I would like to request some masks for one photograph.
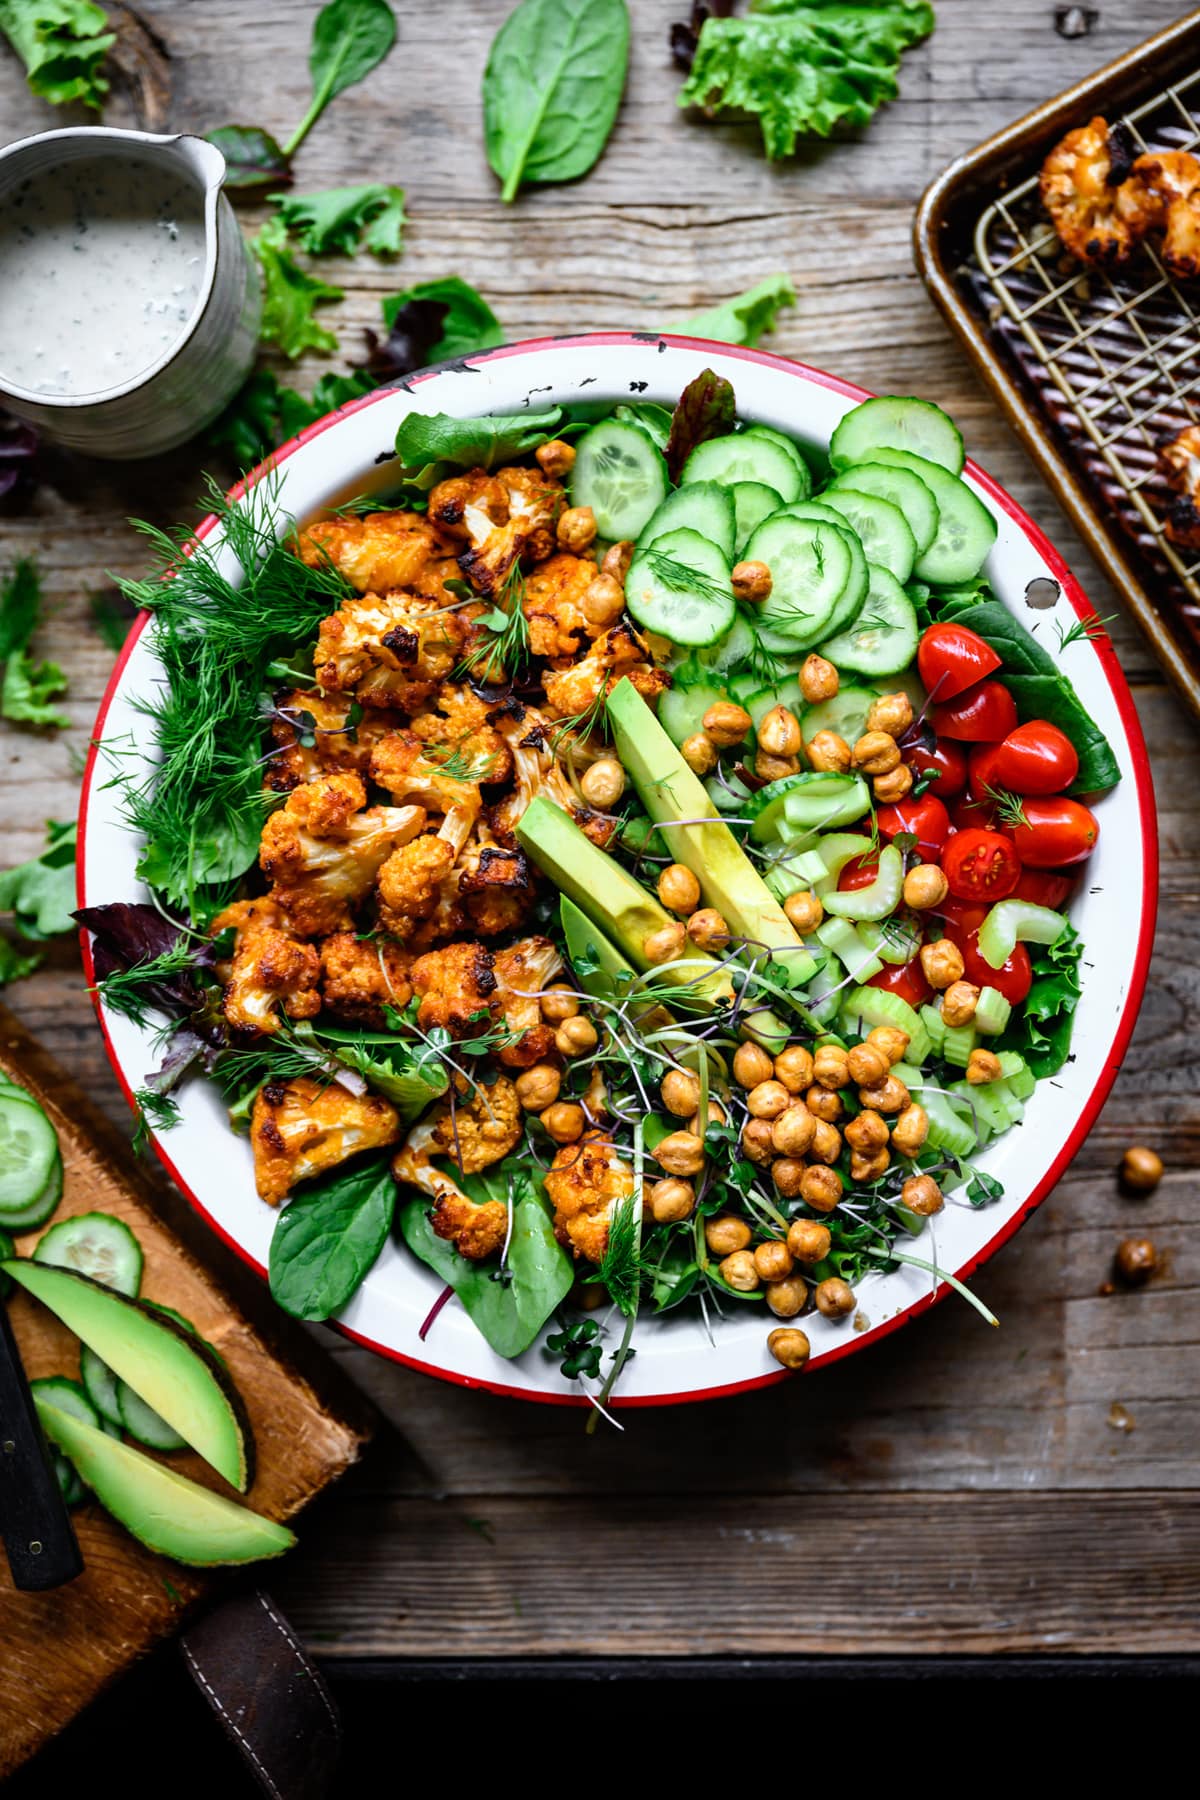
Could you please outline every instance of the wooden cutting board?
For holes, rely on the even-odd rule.
[[[65,1193],[55,1219],[99,1209],[125,1219],[141,1243],[145,1258],[142,1293],[183,1313],[224,1356],[249,1411],[258,1449],[257,1476],[246,1501],[257,1511],[287,1521],[357,1459],[370,1431],[365,1405],[298,1326],[289,1328],[256,1278],[236,1264],[173,1192],[167,1194],[139,1168],[122,1138],[6,1010],[0,1006],[0,1065],[39,1099],[58,1131],[65,1167]],[[72,1513],[86,1568],[74,1582],[43,1594],[16,1592],[0,1554],[0,1779],[11,1773],[129,1666],[169,1635],[230,1576],[184,1568],[143,1548],[90,1499]],[[79,1374],[79,1343],[49,1312],[19,1291],[7,1304],[29,1378]],[[189,1452],[169,1459],[189,1477],[231,1494],[208,1465]],[[18,1252],[30,1253],[39,1232],[17,1239]],[[203,1264],[184,1239],[201,1249]],[[270,1563],[258,1566],[269,1580]]]

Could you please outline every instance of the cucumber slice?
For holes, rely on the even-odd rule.
[[[734,815],[745,816],[743,809],[752,797],[750,791],[734,773],[725,773],[721,780],[711,776],[705,784],[706,792],[719,812]]]
[[[879,851],[877,878],[867,887],[849,892],[832,892],[824,898],[825,911],[848,919],[878,921],[893,914],[900,902],[904,876],[903,859],[899,850],[889,844]]]
[[[636,550],[626,580],[626,604],[636,623],[680,645],[706,645],[716,643],[730,628],[736,615],[728,561],[716,546],[693,530],[684,528],[668,533],[651,546]]]
[[[739,700],[750,714],[756,732],[767,714],[777,705],[782,705],[798,717],[804,705],[798,678],[793,676],[778,684],[756,687]]]
[[[992,968],[1000,970],[1012,954],[1018,941],[1052,945],[1069,929],[1066,917],[1049,909],[1026,901],[1006,900],[993,906],[979,929],[978,944],[981,955]]]
[[[858,774],[842,774],[808,771],[773,782],[751,797],[745,815],[752,818],[751,837],[763,844],[778,835],[781,822],[786,818],[807,832],[852,822],[866,813],[870,806],[870,794],[865,781]],[[859,840],[861,850],[866,840]]]
[[[981,990],[976,1007],[974,1022],[977,1031],[991,1035],[999,1034],[1007,1027],[1011,1013],[1011,1003],[993,987],[985,985]]]
[[[873,462],[853,464],[833,479],[827,492],[844,489],[875,495],[897,506],[904,515],[914,538],[918,557],[929,548],[938,534],[939,510],[930,488],[910,471]]]
[[[90,1346],[81,1345],[80,1367],[83,1386],[89,1399],[104,1423],[123,1430],[123,1421],[118,1400],[118,1380],[114,1373]]]
[[[658,508],[639,536],[638,547],[645,548],[670,532],[683,528],[693,530],[717,546],[727,560],[733,557],[736,537],[734,500],[729,490],[714,482],[697,482],[671,492]]]
[[[704,682],[687,687],[673,686],[661,695],[658,708],[658,719],[675,744],[680,747],[687,738],[701,731],[703,716],[711,706],[725,701],[728,697],[727,691]]]
[[[718,482],[727,487],[744,481],[759,482],[776,490],[786,504],[801,499],[805,492],[811,491],[811,478],[807,485],[792,453],[766,437],[747,431],[710,439],[693,451],[682,471],[681,486],[700,481]]]
[[[820,654],[840,669],[873,676],[889,676],[905,669],[915,656],[919,638],[919,628],[915,610],[900,584],[888,570],[869,563],[870,584],[865,603],[852,624],[820,645]]]
[[[938,535],[928,550],[918,557],[913,569],[919,580],[942,585],[952,585],[969,581],[979,574],[995,541],[998,529],[993,515],[962,480],[927,459],[901,450],[883,449],[875,451],[875,459],[889,467],[903,468],[918,476],[930,488],[939,509]]]
[[[0,1225],[12,1230],[29,1209],[37,1205],[51,1183],[59,1153],[56,1132],[41,1107],[21,1090],[0,1089]]]
[[[844,516],[833,507],[818,501],[805,501],[785,509],[781,516],[819,521],[832,525],[839,530],[850,553],[852,566],[851,576],[842,595],[820,629],[797,638],[793,632],[795,650],[801,654],[818,641],[821,635],[833,635],[848,626],[857,615],[868,593],[869,573],[866,556],[858,537]]]
[[[758,525],[782,508],[783,501],[777,490],[759,481],[744,481],[733,484],[727,491],[732,496],[735,512],[735,535],[734,554],[739,557],[745,545]]]
[[[902,452],[913,452],[958,476],[964,465],[965,456],[962,436],[952,419],[934,403],[913,397],[881,396],[863,402],[845,415],[832,435],[829,452],[832,465],[838,471],[850,464],[878,460],[878,450],[883,447]]]
[[[100,1417],[80,1384],[68,1378],[60,1376],[51,1376],[30,1381],[30,1393],[95,1428],[100,1426]]]
[[[813,479],[810,465],[797,444],[789,437],[776,429],[759,424],[755,424],[747,428],[746,435],[767,440],[783,450],[794,462],[801,478],[802,492],[796,498],[807,498],[812,492]]]
[[[145,1447],[165,1451],[172,1451],[186,1447],[186,1440],[169,1425],[123,1380],[117,1382],[117,1400],[123,1426],[130,1436]]]
[[[74,1270],[132,1298],[138,1294],[144,1258],[138,1240],[124,1221],[104,1212],[93,1212],[66,1219],[51,1227],[40,1239],[33,1254],[36,1261]]]
[[[869,563],[885,567],[902,584],[910,578],[917,553],[915,537],[900,508],[886,499],[848,487],[826,489],[825,502],[844,516],[859,539]]]
[[[592,507],[599,537],[612,540],[636,540],[668,493],[669,484],[665,460],[648,435],[637,427],[609,419],[593,427],[579,441],[569,483],[573,505]]]
[[[715,675],[723,673],[746,661],[753,653],[756,641],[755,631],[751,623],[739,611],[727,633],[716,644],[702,648],[695,653],[699,666]]]
[[[855,584],[855,568],[847,534],[823,521],[778,515],[757,528],[746,546],[746,559],[765,562],[772,574],[772,591],[758,611],[763,626],[784,633],[799,646],[826,634],[828,623],[838,605]],[[860,593],[865,598],[865,582]]]
[[[907,1055],[917,1064],[922,1064],[929,1053],[929,1040],[924,1024],[914,1009],[898,995],[868,986],[857,988],[844,998],[841,1009],[842,1026],[848,1035],[865,1038],[870,1029],[876,1026],[893,1026],[907,1033],[910,1040]]]
[[[878,694],[873,688],[843,684],[833,697],[810,706],[804,712],[801,719],[802,736],[806,745],[821,731],[833,732],[851,746],[865,732],[867,715]]]
[[[52,1215],[62,1197],[64,1176],[61,1154],[56,1151],[55,1158],[48,1180],[39,1194],[24,1207],[10,1208],[0,1212],[0,1228],[9,1233],[19,1233],[34,1229],[44,1223]]]

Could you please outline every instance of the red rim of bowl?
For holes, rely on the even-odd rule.
[[[1035,1211],[1067,1168],[1107,1098],[1136,1023],[1152,951],[1157,909],[1158,869],[1156,814],[1150,763],[1137,713],[1122,669],[1106,632],[1092,639],[1116,703],[1132,755],[1134,781],[1142,823],[1143,905],[1128,995],[1113,1040],[1110,1058],[1064,1147],[1021,1207],[974,1256],[952,1273],[963,1282],[994,1255]],[[527,340],[469,357],[471,365],[557,348],[658,343],[706,351],[804,377],[856,402],[872,397],[866,389],[800,362],[763,351],[667,334],[607,332]],[[1029,516],[989,475],[968,458],[964,471],[1019,528],[1037,551],[1081,621],[1099,617],[1059,553]],[[552,1394],[460,1374],[385,1346],[333,1319],[329,1323],[344,1336],[386,1358],[456,1385],[543,1404],[587,1408],[592,1403],[581,1394]],[[127,663],[151,615],[143,611],[135,621],[115,665],[99,707],[84,772],[78,824],[77,904],[86,907],[85,879],[88,809],[95,763],[107,716]],[[343,405],[284,444],[229,491],[228,499],[237,500],[267,473],[340,420],[395,394],[395,387],[382,388]],[[781,1368],[736,1382],[676,1394],[614,1397],[607,1404],[623,1409],[688,1404],[759,1389],[786,1380],[790,1372]],[[813,1368],[824,1368],[918,1318],[953,1291],[944,1280],[899,1313],[820,1356]],[[180,1173],[155,1133],[150,1133],[155,1153],[180,1191],[218,1237],[264,1280],[268,1271],[215,1221]],[[116,1054],[97,995],[92,999],[111,1065],[127,1101],[136,1111],[136,1099]],[[94,984],[90,934],[81,931],[81,955],[89,989]],[[442,372],[445,365],[415,374],[405,385],[414,389]],[[197,527],[193,541],[204,541],[218,521],[211,513]]]

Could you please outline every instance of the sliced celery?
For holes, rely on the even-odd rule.
[[[854,926],[847,920],[835,916],[824,920],[815,933],[818,940],[838,957],[849,975],[857,981],[867,981],[881,970],[883,965],[859,936]]]
[[[1035,942],[1048,945],[1056,942],[1069,927],[1066,917],[1050,909],[1020,900],[1004,900],[992,908],[979,930],[978,943],[980,954],[992,968],[1001,969],[1012,954],[1017,942]]]
[[[973,1021],[978,1032],[989,1034],[996,1034],[1006,1029],[1011,1013],[1011,1003],[992,986],[983,986],[979,996]]]
[[[961,1026],[944,1028],[943,1045],[941,1054],[947,1063],[965,1069],[972,1051],[977,1045],[977,1032],[972,1024]]]
[[[900,851],[888,844],[880,851],[877,876],[870,886],[850,892],[834,892],[824,898],[826,912],[848,919],[878,921],[893,913],[900,902],[903,884],[903,861]]]

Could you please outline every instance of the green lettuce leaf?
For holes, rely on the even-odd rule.
[[[865,127],[881,103],[896,98],[900,53],[929,35],[934,25],[933,8],[922,0],[885,0],[880,4],[796,4],[789,0],[753,0],[750,17],[708,19],[703,26],[690,74],[679,96],[679,105],[701,107],[710,117],[732,111],[758,118],[767,156],[774,160],[793,154],[799,136],[828,137],[837,126]]]
[[[796,294],[788,274],[782,272],[769,276],[752,288],[709,310],[668,325],[666,330],[675,333],[713,339],[737,345],[756,346],[765,332],[774,330],[778,313],[782,308],[796,305]]]
[[[385,325],[390,333],[402,312],[414,302],[429,302],[445,309],[440,322],[440,336],[430,349],[426,360],[437,362],[498,346],[504,342],[504,330],[489,305],[472,285],[457,276],[417,284],[383,301],[382,310]]]
[[[1033,983],[1024,1004],[1003,1037],[1001,1047],[1019,1052],[1039,1079],[1054,1075],[1064,1066],[1069,1054],[1075,1013],[1082,990],[1079,969],[1084,945],[1073,926],[1054,945],[1039,948],[1032,958]]]
[[[18,930],[30,940],[41,941],[49,937],[74,931],[76,822],[47,821],[47,846],[38,857],[8,870],[0,871],[0,912],[12,913]]]
[[[313,255],[353,254],[362,246],[379,257],[399,254],[405,220],[404,191],[395,185],[369,184],[327,190],[297,197],[279,193],[268,196],[277,205],[279,219],[305,250]]]
[[[109,85],[100,65],[117,39],[102,8],[88,0],[0,0],[0,28],[25,64],[30,91],[56,105],[77,101],[99,110]]]
[[[49,662],[35,663],[26,648],[38,622],[41,608],[41,593],[35,563],[24,557],[0,584],[0,659],[4,665],[0,691],[0,716],[12,722],[42,727],[62,727],[70,724],[70,719],[49,704],[67,692],[67,677],[59,665]]]
[[[444,466],[490,469],[532,451],[552,436],[562,419],[561,409],[556,407],[543,412],[461,419],[445,414],[425,415],[412,412],[399,426],[395,441],[396,454],[409,484],[426,491],[441,479]]]
[[[447,1067],[420,1044],[391,1033],[370,1032],[302,1021],[293,1027],[293,1036],[303,1043],[327,1047],[340,1063],[360,1074],[397,1109],[403,1126],[411,1126],[448,1087]]]
[[[331,353],[338,348],[336,336],[316,319],[315,308],[321,301],[341,299],[343,291],[300,268],[287,250],[288,236],[282,219],[277,216],[267,221],[250,245],[260,265],[263,288],[261,339],[278,344],[289,358],[296,359],[308,348]]]

